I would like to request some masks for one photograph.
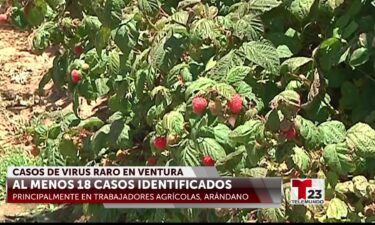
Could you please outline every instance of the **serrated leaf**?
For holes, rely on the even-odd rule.
[[[304,142],[307,149],[316,150],[321,146],[322,140],[322,135],[319,130],[314,124],[313,122],[303,118],[301,116],[297,116],[295,121],[295,125],[299,135],[301,136]]]
[[[176,153],[177,155],[176,159],[180,166],[199,166],[200,164],[199,157],[198,159],[199,153],[193,140],[187,140],[185,145],[182,145],[181,149]]]
[[[280,60],[276,49],[270,42],[266,41],[252,41],[243,44],[240,49],[248,60],[262,67],[269,72],[275,75],[279,75],[280,65]]]
[[[120,55],[118,51],[116,50],[114,50],[110,52],[108,60],[108,71],[111,76],[115,76],[119,74],[120,74]]]
[[[302,172],[307,173],[310,168],[310,158],[306,151],[301,148],[297,147],[294,147],[293,150],[292,159],[298,170],[299,170]]]
[[[299,21],[303,21],[309,16],[311,8],[315,1],[316,0],[292,0],[288,5],[287,7],[291,14],[295,16]]]
[[[355,165],[352,158],[352,154],[346,144],[347,143],[342,143],[340,144],[330,144],[325,147],[323,152],[323,156],[324,160],[329,168],[339,174],[346,175],[346,174],[354,171],[356,166]]]
[[[256,15],[260,15],[271,10],[272,9],[278,7],[281,3],[281,1],[277,0],[253,0],[248,3],[249,4],[248,9],[249,7],[249,13]]]
[[[145,15],[151,17],[155,17],[159,12],[159,4],[160,4],[158,0],[138,0],[138,6],[141,12]]]
[[[229,135],[230,140],[237,144],[247,144],[251,141],[256,140],[260,140],[263,138],[264,134],[264,130],[265,126],[264,125],[261,121],[257,120],[251,120],[246,122],[245,123],[245,124],[239,126],[232,131]]]
[[[188,99],[194,94],[197,92],[202,91],[206,91],[214,86],[216,83],[215,81],[208,78],[202,77],[199,78],[191,83],[188,87],[185,93],[185,98]]]
[[[231,84],[244,80],[247,75],[251,72],[251,68],[247,66],[237,66],[229,70],[229,71],[226,77],[225,76],[225,81]]]
[[[204,40],[207,39],[211,39],[211,40],[215,39],[218,34],[216,25],[214,22],[214,20],[206,18],[204,18],[199,20],[198,20],[193,23],[191,28],[191,32],[194,37],[198,37]]]
[[[338,198],[333,198],[329,203],[327,210],[327,217],[330,219],[340,220],[346,218],[348,214],[348,209],[347,205],[343,201]]]
[[[225,83],[221,83],[214,85],[212,88],[212,90],[216,91],[219,95],[224,97],[225,99],[229,100],[236,94],[236,90],[230,85]]]
[[[341,143],[345,141],[346,134],[346,130],[345,126],[342,122],[334,120],[332,121],[328,121],[321,124],[318,127],[323,134],[324,142],[325,145],[332,144],[336,144]]]
[[[184,130],[184,120],[183,115],[179,112],[173,111],[164,115],[162,125],[163,123],[163,127],[168,131],[172,133],[181,134]]]
[[[183,47],[186,43],[183,38],[177,38],[174,36],[168,35],[161,39],[162,40],[155,41],[149,53],[148,58],[149,63],[156,69],[160,70],[164,73],[167,73],[176,63],[182,55],[183,51]]]
[[[122,10],[126,5],[127,0],[106,0],[104,7],[103,13],[99,15],[103,25],[112,29],[117,27],[121,22],[122,18]]]
[[[209,138],[205,138],[201,139],[198,139],[196,142],[196,147],[202,156],[211,156],[215,161],[219,161],[221,159],[226,157],[226,153],[224,149],[215,139]]]
[[[260,18],[253,15],[247,15],[242,18],[241,18],[235,23],[234,28],[234,35],[242,39],[245,38],[249,41],[253,41],[258,40],[264,32],[264,27],[262,22]]]
[[[232,51],[227,54],[218,60],[215,65],[209,72],[207,75],[207,77],[216,81],[220,81],[225,77],[226,77],[228,73],[233,67],[238,66],[242,66],[243,62],[242,58],[236,54],[234,53],[236,52]]]
[[[361,157],[368,158],[375,157],[375,130],[371,128],[368,124],[362,123],[361,122],[356,124],[347,131],[346,141],[349,147],[353,149],[357,155]]]

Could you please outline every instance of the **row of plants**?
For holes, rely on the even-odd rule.
[[[21,29],[37,29],[33,41],[35,51],[42,52],[52,47],[59,49],[53,65],[41,81],[40,89],[52,79],[55,86],[69,92],[73,98],[73,111],[52,126],[30,130],[35,147],[41,149],[41,157],[45,157],[50,165],[187,166],[216,166],[221,176],[238,176],[255,177],[280,176],[284,178],[286,198],[281,209],[187,210],[104,210],[98,205],[85,206],[88,214],[93,214],[104,220],[115,220],[125,213],[127,221],[196,221],[323,222],[367,222],[375,220],[375,99],[374,51],[375,43],[375,1],[367,0],[348,1],[344,0],[190,0],[176,1],[154,0],[76,0],[34,0],[25,3],[14,1],[10,22]],[[326,203],[321,206],[291,206],[288,201],[289,179],[296,177],[326,178]],[[82,97],[90,101],[105,98],[106,113],[86,118],[80,117],[80,101]]]

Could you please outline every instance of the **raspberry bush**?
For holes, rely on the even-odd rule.
[[[86,211],[97,219],[114,220],[124,212],[128,221],[234,221],[303,222],[369,222],[375,220],[375,93],[374,56],[375,38],[375,3],[371,0],[327,0],[185,0],[181,1],[151,0],[33,0],[24,5],[15,1],[10,22],[21,28],[37,28],[33,41],[35,50],[41,52],[52,46],[59,49],[54,65],[41,82],[41,87],[52,79],[55,86],[69,92],[73,97],[73,112],[51,127],[31,131],[35,144],[41,147],[41,157],[46,157],[49,164],[70,165],[188,166],[215,165],[222,176],[246,176],[250,177],[281,176],[285,179],[285,201],[282,208],[253,210],[238,209],[226,210],[165,210],[159,209],[147,210],[107,211],[95,205],[85,206]],[[326,179],[326,204],[320,207],[300,207],[288,205],[289,182],[292,177],[317,177]],[[81,119],[79,97],[83,97],[90,101],[105,97],[106,114]]]

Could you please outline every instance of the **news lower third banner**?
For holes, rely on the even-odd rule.
[[[246,178],[220,177],[215,167],[9,167],[7,181],[7,203],[51,203],[55,204],[72,203],[103,203],[106,208],[277,208],[281,207],[282,195],[282,178]]]

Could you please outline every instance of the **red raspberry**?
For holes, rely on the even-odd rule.
[[[154,141],[154,144],[155,148],[161,151],[163,151],[167,146],[167,139],[164,137],[156,137]]]
[[[214,166],[215,164],[215,159],[214,161],[212,157],[207,155],[208,156],[204,156],[202,160],[203,165],[208,166]]]
[[[71,73],[71,77],[72,81],[74,84],[78,84],[80,82],[81,78],[80,72],[78,70],[74,69],[73,69]]]
[[[8,21],[8,16],[5,14],[0,14],[0,24],[5,23],[9,22]]]
[[[74,47],[74,53],[78,56],[80,56],[82,54],[83,50],[81,46],[78,46]]]
[[[196,97],[194,97],[193,101],[192,99],[193,112],[197,114],[202,114],[205,110],[208,105],[208,103],[206,99],[202,97],[198,96]]]
[[[147,165],[150,166],[155,166],[157,162],[157,161],[155,156],[150,156],[147,160]]]
[[[297,132],[295,128],[293,127],[288,130],[289,131],[283,132],[283,133],[285,137],[287,140],[291,140],[295,138],[297,136]]]
[[[238,94],[236,94],[236,96],[235,94],[227,104],[229,108],[232,113],[237,113],[241,112],[243,105],[243,101],[240,95]]]

